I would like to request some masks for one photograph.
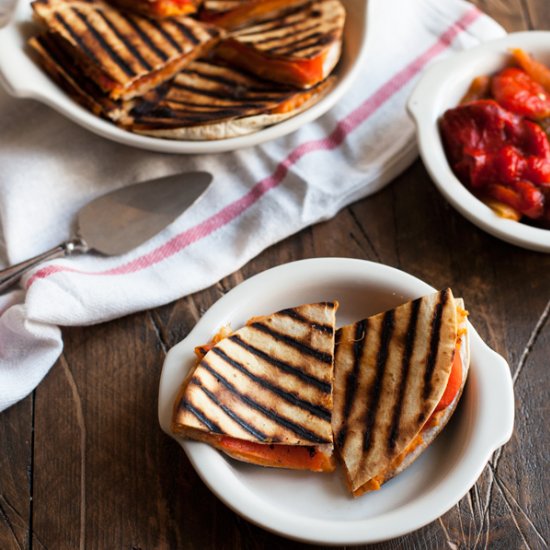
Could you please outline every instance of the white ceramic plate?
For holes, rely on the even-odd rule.
[[[294,539],[321,544],[358,544],[375,542],[403,535],[433,521],[457,503],[476,481],[493,452],[510,438],[513,427],[514,401],[510,371],[504,359],[488,348],[472,327],[470,331],[471,367],[464,395],[453,418],[442,434],[411,467],[376,491],[353,500],[347,493],[339,472],[332,474],[318,474],[265,468],[238,463],[205,444],[178,439],[194,467],[208,487],[228,506],[249,520],[269,530]],[[195,360],[193,347],[208,341],[225,324],[236,330],[252,317],[303,303],[338,299],[341,303],[336,318],[339,326],[398,305],[408,300],[433,292],[432,287],[408,274],[383,265],[360,260],[332,258],[305,260],[276,267],[251,278],[230,291],[207,312],[188,336],[168,352],[161,376],[159,396],[159,418],[162,429],[169,435],[172,408],[180,383]]]
[[[408,104],[408,109],[417,127],[417,136],[422,159],[435,184],[446,199],[465,217],[482,229],[496,237],[521,247],[544,252],[550,252],[550,230],[541,229],[501,218],[466,189],[453,173],[447,161],[438,129],[438,120],[447,109],[457,106],[474,77],[485,74],[489,75],[504,67],[509,60],[508,50],[513,47],[520,47],[532,54],[539,60],[550,66],[550,32],[535,31],[509,34],[504,38],[485,43],[455,55],[435,64],[425,72],[412,94]]]
[[[110,123],[94,115],[76,103],[47,76],[35,62],[26,44],[29,37],[37,33],[39,27],[32,22],[32,12],[29,0],[19,0],[13,17],[8,25],[0,31],[0,79],[10,94],[22,98],[33,98],[50,106],[80,125],[102,136],[124,144],[154,151],[170,153],[219,153],[257,145],[287,134],[322,115],[334,105],[351,85],[363,65],[367,41],[368,0],[341,0],[347,9],[347,18],[344,33],[344,49],[342,57],[336,70],[337,82],[333,89],[320,101],[305,111],[287,120],[249,135],[227,139],[211,141],[178,141],[142,136],[125,131]]]

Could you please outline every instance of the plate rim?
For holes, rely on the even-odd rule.
[[[344,522],[324,519],[298,517],[275,508],[238,481],[234,474],[228,479],[222,463],[228,464],[221,454],[205,444],[181,439],[170,432],[169,423],[174,397],[167,399],[166,378],[172,363],[181,360],[178,356],[199,331],[210,327],[218,330],[220,322],[212,327],[212,321],[220,317],[219,313],[248,293],[257,285],[265,285],[267,280],[274,278],[280,282],[285,277],[295,276],[297,272],[307,269],[314,279],[328,270],[341,274],[362,274],[366,278],[377,276],[396,276],[426,293],[435,289],[423,281],[405,272],[383,264],[351,258],[314,258],[287,263],[266,270],[240,283],[221,298],[210,308],[184,339],[169,350],[164,363],[159,384],[159,421],[162,429],[180,444],[201,479],[218,498],[239,515],[267,530],[294,540],[317,544],[367,544],[398,537],[420,528],[438,518],[457,503],[475,483],[494,451],[510,439],[513,430],[514,412],[514,401],[511,375],[506,361],[486,345],[470,324],[470,344],[473,363],[486,360],[491,368],[474,366],[478,377],[481,372],[485,387],[489,384],[488,376],[498,375],[496,380],[491,379],[492,387],[499,386],[499,397],[488,395],[488,399],[502,408],[497,416],[487,404],[486,415],[474,430],[475,444],[482,448],[474,455],[471,451],[460,464],[462,479],[451,479],[451,492],[443,502],[438,498],[439,506],[434,509],[433,493],[437,493],[437,486],[419,499],[381,516]],[[403,522],[403,509],[413,511],[419,508],[431,511],[419,517],[412,512]],[[222,470],[204,468],[211,458],[217,464],[222,465]],[[464,469],[468,475],[464,483]]]
[[[151,151],[176,154],[201,154],[230,152],[268,142],[296,131],[302,126],[317,119],[330,110],[347,91],[358,76],[364,63],[368,42],[371,1],[367,0],[341,0],[345,2],[356,3],[364,2],[364,17],[357,28],[361,29],[358,51],[358,55],[345,75],[340,76],[334,88],[316,103],[304,111],[284,121],[247,135],[211,141],[174,140],[144,136],[123,130],[114,124],[93,114],[73,100],[50,79],[36,63],[20,44],[23,36],[17,27],[30,23],[29,17],[23,18],[22,13],[29,10],[28,6],[32,0],[18,0],[8,24],[0,29],[0,51],[12,50],[10,56],[0,56],[0,81],[8,93],[14,97],[33,99],[48,106],[80,126],[100,136],[121,144]],[[23,85],[18,82],[20,71],[30,76],[30,80]]]
[[[407,111],[415,124],[419,150],[424,164],[434,184],[449,203],[463,216],[481,229],[495,237],[514,245],[539,252],[550,253],[550,230],[530,226],[523,223],[501,218],[469,191],[458,179],[449,167],[437,128],[437,121],[442,113],[437,110],[438,101],[445,92],[445,85],[450,75],[455,74],[463,68],[481,60],[483,55],[490,59],[506,55],[506,49],[513,45],[517,46],[538,44],[546,46],[550,56],[550,31],[523,31],[511,33],[503,37],[485,42],[463,51],[454,54],[442,62],[437,62],[427,69],[411,93],[407,105]]]

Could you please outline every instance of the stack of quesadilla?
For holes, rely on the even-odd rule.
[[[315,73],[314,78],[295,86],[296,78],[285,77],[282,84],[260,76],[271,75],[271,70],[250,72],[245,64],[225,61],[223,55],[209,55],[226,32],[219,26],[180,16],[155,18],[171,5],[183,10],[197,7],[201,0],[115,0],[124,10],[118,10],[104,0],[35,0],[32,5],[36,18],[46,26],[47,32],[28,40],[41,64],[54,80],[79,103],[96,114],[112,121],[127,131],[169,139],[202,140],[224,139],[248,134],[291,117],[310,107],[328,93],[336,80],[328,75],[336,58],[328,37],[339,33],[326,25],[335,18],[343,23],[337,12],[329,19],[330,4],[340,0],[238,0],[238,7],[234,0],[209,6],[246,22],[254,35],[255,49],[261,48],[261,35],[267,28],[271,47],[277,40],[285,54],[276,56],[282,67],[276,74],[297,75],[324,59],[327,45],[331,62]],[[252,25],[253,18],[275,12],[272,23],[262,18],[260,34]],[[290,44],[295,41],[302,55],[288,57]],[[314,23],[303,29],[304,17],[314,17]],[[140,10],[155,17],[142,16],[134,12]]]
[[[345,20],[345,9],[339,0],[311,0],[307,2],[292,2],[275,12],[271,10],[259,16],[255,13],[244,13],[244,22],[239,18],[239,25],[217,48],[216,54],[231,63],[264,78],[300,88],[308,88],[323,80],[330,74],[340,57],[342,46],[342,37]]]
[[[35,15],[47,28],[49,38],[57,43],[88,77],[113,100],[134,98],[141,95],[170,79],[191,61],[209,51],[219,40],[222,32],[217,28],[188,17],[171,17],[158,21],[118,10],[101,0],[36,0],[32,5]]]
[[[74,63],[69,55],[49,34],[30,39],[30,45],[37,53],[41,63],[52,77],[79,103],[96,114],[108,118],[125,129],[140,134],[173,139],[200,140],[222,139],[247,134],[290,117],[307,108],[330,90],[334,81],[331,77],[310,90],[301,91],[266,82],[240,70],[212,60],[204,59],[193,61],[170,81],[148,92],[141,97],[125,101],[112,99]]]
[[[377,489],[386,481],[411,464],[439,433],[453,413],[465,383],[468,367],[466,328],[466,315],[462,301],[453,297],[451,290],[447,290],[412,301],[393,310],[370,317],[339,329],[336,337],[333,424],[335,446],[343,464],[350,492],[355,496]]]
[[[280,311],[271,315],[251,319],[245,326],[213,345],[187,377],[175,402],[172,431],[189,438],[206,442],[239,460],[259,465],[325,472],[334,470],[331,421],[334,337],[336,302],[303,305]]]
[[[109,0],[114,4],[122,8],[137,12],[153,18],[163,18],[172,16],[185,15],[196,12],[202,0]]]

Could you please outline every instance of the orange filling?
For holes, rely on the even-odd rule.
[[[196,6],[192,0],[159,0],[153,4],[152,8],[155,14],[162,17],[182,15],[195,12],[196,10]]]
[[[274,109],[272,111],[273,114],[283,114],[294,111],[299,108],[305,103],[310,100],[314,93],[313,91],[309,92],[304,92],[293,96],[282,103]]]
[[[201,19],[206,21],[213,22],[218,26],[227,29],[234,29],[242,24],[258,18],[270,12],[281,8],[288,7],[288,0],[253,0],[233,10],[222,12],[210,12],[206,11],[202,14]]]
[[[222,340],[231,335],[231,329],[227,326],[222,326],[219,330],[210,341],[206,344],[198,346],[194,348],[195,355],[197,356],[197,363],[218,343]]]
[[[328,50],[323,51],[313,58],[303,59],[273,59],[253,48],[247,46],[234,39],[227,39],[218,46],[217,53],[228,62],[232,62],[240,67],[266,79],[296,86],[302,88],[309,88],[324,79],[324,63]]]
[[[315,447],[307,446],[264,444],[246,441],[227,436],[221,436],[217,442],[219,448],[226,451],[236,458],[262,465],[293,469],[308,470],[316,472],[330,472],[334,470],[335,466],[332,458]]]
[[[451,404],[459,391],[462,383],[462,362],[460,354],[460,340],[455,349],[453,357],[453,361],[447,385],[443,394],[439,402],[435,408],[433,413],[443,410]]]
[[[423,443],[422,434],[418,434],[405,449],[401,454],[396,457],[388,467],[388,471],[393,471],[401,464],[408,454],[414,451],[417,447]],[[379,490],[385,479],[385,474],[379,474],[368,481],[358,489],[353,492],[353,496],[359,496],[367,492]]]

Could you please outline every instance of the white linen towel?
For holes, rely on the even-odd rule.
[[[97,137],[35,101],[13,99],[0,90],[0,266],[24,260],[69,238],[76,211],[86,202],[112,189],[154,177],[192,170],[209,170],[216,178],[203,199],[158,236],[125,256],[109,258],[91,254],[53,261],[40,267],[23,281],[23,289],[0,296],[0,411],[26,396],[35,388],[62,352],[61,326],[94,324],[166,303],[209,286],[240,267],[270,245],[314,223],[332,217],[345,206],[380,189],[405,169],[416,157],[414,130],[405,110],[406,101],[421,72],[435,59],[505,34],[502,28],[470,4],[460,0],[370,0],[373,4],[366,64],[356,84],[328,114],[290,135],[254,148],[218,155],[166,155],[134,149]]]

